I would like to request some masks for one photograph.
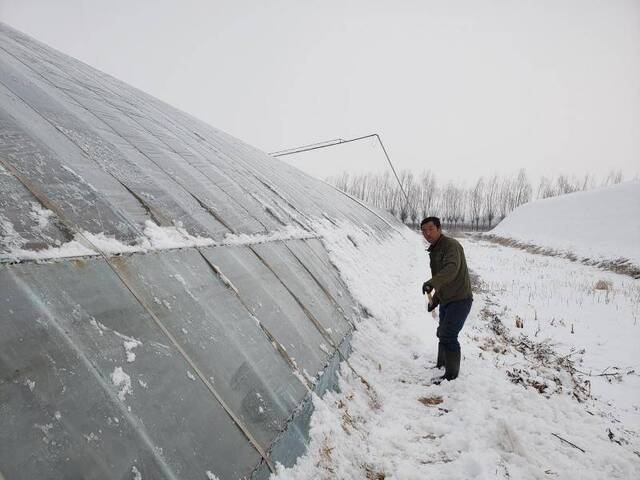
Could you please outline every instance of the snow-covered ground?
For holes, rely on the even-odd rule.
[[[613,261],[626,259],[640,268],[640,196],[640,181],[635,180],[616,185],[588,191],[579,192],[531,202],[523,205],[510,214],[492,230],[491,234],[550,249],[562,253],[568,253],[582,259]]]
[[[428,276],[428,261],[422,237],[410,231],[383,240],[357,231],[349,232],[357,247],[343,233],[326,231],[324,241],[355,297],[367,308],[372,317],[361,321],[353,338],[352,366],[370,383],[370,389],[347,369],[343,367],[339,393],[329,392],[322,398],[315,397],[308,452],[290,469],[279,468],[275,480],[301,479],[552,478],[571,479],[640,478],[640,368],[639,281],[560,258],[542,256],[480,240],[464,239],[468,263],[480,280],[472,311],[461,336],[463,355],[460,379],[435,386],[428,381],[439,372],[433,368],[437,350],[436,323],[427,312],[419,287]]]

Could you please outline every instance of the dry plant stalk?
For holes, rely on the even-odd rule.
[[[599,280],[595,283],[594,288],[596,290],[610,291],[611,290],[613,286],[611,282],[606,280]]]
[[[443,403],[443,398],[440,396],[433,396],[429,397],[422,397],[418,399],[419,402],[426,406],[432,406],[437,405]]]
[[[481,348],[485,350],[491,350],[498,354],[506,354],[510,349],[521,353],[525,360],[531,363],[531,367],[507,369],[507,375],[513,383],[520,384],[526,387],[531,387],[547,397],[555,393],[560,393],[567,389],[561,378],[563,374],[567,374],[571,381],[570,393],[581,403],[591,396],[591,382],[584,378],[585,374],[576,368],[576,362],[571,356],[580,355],[585,351],[573,351],[567,355],[561,356],[554,350],[552,345],[546,340],[539,342],[531,340],[527,335],[521,333],[517,336],[512,335],[501,321],[500,316],[485,307],[480,313],[488,322],[488,328],[494,334],[494,338],[488,338]]]

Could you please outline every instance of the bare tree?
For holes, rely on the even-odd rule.
[[[584,177],[582,182],[582,186],[581,190],[584,191],[589,190],[595,188],[596,184],[595,181],[595,177],[587,173]]]
[[[348,191],[349,179],[349,173],[345,171],[339,175],[328,178],[327,182],[332,184],[341,190],[346,191],[344,192],[351,193]]]
[[[469,196],[470,218],[471,216],[472,225],[475,221],[475,229],[478,230],[481,216],[484,210],[484,179],[480,177],[471,191]]]
[[[412,172],[408,170],[402,170],[399,175],[400,185],[397,185],[396,195],[397,195],[398,214],[400,219],[403,223],[407,223],[407,219],[409,218],[412,201],[411,197],[415,194],[414,181],[414,177]]]
[[[435,175],[430,171],[423,171],[420,177],[420,201],[422,217],[425,218],[434,214],[435,205],[436,199],[439,193],[438,192]]]
[[[495,174],[486,184],[484,199],[484,216],[487,221],[487,225],[490,229],[495,218],[497,213],[498,204],[499,182],[499,177]]]
[[[623,180],[623,175],[621,170],[611,170],[601,185],[606,186],[613,185],[621,183]]]
[[[515,193],[512,187],[515,183],[513,180],[508,177],[502,179],[500,186],[500,190],[498,195],[499,211],[499,216],[500,220],[504,219],[508,213],[512,210],[514,202],[514,197],[513,199]]]
[[[395,201],[395,197],[394,186],[391,181],[389,172],[385,172],[379,179],[377,183],[377,190],[378,206],[388,211],[395,216],[397,212]]]
[[[542,199],[551,197],[556,196],[556,190],[553,185],[552,181],[546,177],[543,176],[540,181],[538,188],[537,197],[538,199]]]
[[[442,204],[441,214],[444,220],[444,223],[455,228],[464,216],[464,198],[463,189],[452,182],[449,182],[443,190],[441,196]]]
[[[452,211],[452,218],[455,228],[458,228],[458,224],[464,222],[466,211],[466,191],[463,187],[454,186],[453,198]]]
[[[560,174],[557,179],[557,194],[560,195],[572,193],[578,190],[575,178],[571,178],[564,174]]]
[[[421,201],[422,197],[421,184],[420,182],[413,181],[409,187],[410,191],[408,194],[410,201],[409,209],[410,211],[410,218],[413,225],[418,225],[421,218],[422,208]]]
[[[512,183],[513,193],[511,197],[512,201],[509,211],[513,210],[519,206],[530,201],[532,194],[532,187],[525,170],[521,169],[518,173],[514,182]]]
[[[430,171],[424,171],[417,178],[411,171],[405,170],[399,172],[400,187],[396,178],[387,171],[381,174],[368,173],[352,174],[344,172],[327,180],[346,192],[387,211],[396,216],[403,222],[417,224],[420,218],[432,215],[439,216],[444,224],[455,228],[465,224],[465,218],[475,230],[480,228],[480,224],[492,227],[495,221],[503,218],[516,208],[532,199],[533,189],[526,172],[523,168],[515,176],[503,177],[494,174],[488,181],[481,177],[468,189],[452,181],[439,189],[434,173]],[[598,183],[596,178],[588,174],[583,177],[563,175],[551,178],[545,177],[540,178],[536,191],[536,198],[541,199],[595,187]],[[622,172],[613,170],[602,180],[601,185],[612,185],[623,181]]]

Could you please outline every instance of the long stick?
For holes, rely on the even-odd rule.
[[[564,442],[583,452],[584,453],[586,453],[586,451],[569,441],[556,434],[552,432],[551,434],[559,439]]]
[[[429,292],[427,292],[427,295],[429,303],[432,303],[433,299],[432,294]],[[431,311],[431,314],[433,319],[437,319],[438,317],[434,308],[434,310]]]

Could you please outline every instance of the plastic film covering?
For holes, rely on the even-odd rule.
[[[27,103],[31,111],[27,119],[34,117],[33,110],[37,112],[32,130],[33,135],[41,137],[47,133],[57,135],[56,141],[46,143],[68,147],[63,152],[70,168],[107,195],[134,222],[143,227],[145,220],[153,220],[162,225],[172,225],[171,219],[178,218],[188,230],[197,235],[206,235],[217,238],[230,230],[224,226],[187,190],[180,185],[172,176],[180,172],[162,170],[162,162],[155,162],[138,144],[127,141],[135,132],[134,127],[121,128],[130,133],[126,136],[119,135],[111,126],[122,122],[112,109],[105,112],[106,107],[97,105],[93,113],[71,99],[69,89],[56,97],[56,89],[46,82],[35,83],[38,75],[5,53],[0,51],[0,58],[3,62],[0,79],[12,91],[6,95],[17,94],[15,104]],[[17,73],[21,74],[21,82],[16,82]],[[162,155],[155,154],[162,159]]]
[[[0,260],[9,253],[10,248],[24,248],[30,250],[39,250],[45,248],[49,245],[63,243],[70,240],[70,236],[61,225],[57,223],[55,216],[44,209],[33,195],[11,174],[0,166],[0,212],[0,233],[4,240],[0,245]]]
[[[336,387],[340,361],[349,354],[349,339],[359,310],[319,238],[278,241],[272,239],[319,235],[318,222],[361,229],[384,238],[398,223],[388,214],[368,206],[169,105],[34,40],[0,23],[0,418],[0,478],[178,479],[207,477],[209,472],[221,479],[267,478],[275,461],[291,466],[305,449],[314,393]]]
[[[287,468],[293,466],[299,456],[305,453],[306,447],[305,442],[309,441],[309,424],[313,411],[312,396],[308,395],[302,403],[295,418],[289,423],[286,431],[272,444],[269,455]],[[336,350],[329,359],[324,375],[319,379],[315,386],[315,393],[321,397],[327,390],[336,390],[338,383],[338,374],[342,359],[348,357],[351,351],[350,346],[351,335],[347,335],[339,346],[339,354]],[[252,476],[252,480],[267,480],[271,474],[268,467],[263,461],[260,466]],[[300,438],[304,438],[304,442],[300,442]]]
[[[8,162],[10,168],[30,185],[30,188],[42,193],[79,229],[95,232],[108,232],[127,244],[139,235],[138,229],[130,222],[107,200],[97,191],[103,184],[91,184],[70,167],[62,163],[63,158],[66,162],[73,154],[59,142],[44,143],[29,132],[38,122],[30,123],[25,113],[26,108],[19,103],[8,100],[5,90],[0,86],[0,153],[3,163]],[[61,146],[56,153],[49,145]]]
[[[154,254],[114,258],[113,262],[118,271],[135,293],[162,323],[212,384],[228,406],[237,414],[261,445],[268,445],[280,431],[284,430],[288,417],[306,393],[303,383],[296,377],[234,291],[234,286],[219,276],[195,248]]]
[[[263,153],[150,96],[47,47],[1,24],[0,32],[3,36],[2,50],[23,64],[31,73],[22,70],[20,75],[28,76],[39,88],[45,89],[83,122],[93,125],[98,120],[126,143],[155,163],[169,177],[175,189],[181,185],[198,198],[197,203],[207,210],[215,212],[224,223],[240,234],[292,224],[308,226],[314,217],[327,217],[342,220],[386,234],[394,220],[387,214],[360,204],[334,189]],[[204,192],[210,192],[218,201],[204,197]]]
[[[237,289],[253,315],[272,333],[275,338],[286,350],[288,354],[302,372],[306,372],[312,376],[323,368],[329,348],[321,334],[308,317],[302,308],[280,280],[259,258],[249,247],[218,247],[204,249],[203,253],[212,263],[218,267]]]
[[[350,325],[338,307],[327,295],[320,286],[318,282],[290,250],[284,242],[270,242],[252,246],[252,248],[270,269],[275,272],[278,277],[308,313],[309,317],[316,321],[320,329],[332,339],[335,344],[339,344],[342,339],[350,330]]]
[[[32,81],[29,68],[4,51],[0,49],[0,91],[6,101],[2,102],[6,109],[16,118],[21,118],[29,127],[29,133],[57,151],[59,156],[63,158],[66,166],[84,178],[92,185],[97,188],[117,204],[129,203],[127,210],[143,224],[146,219],[144,210],[126,188],[115,180],[101,174],[100,170],[85,158],[83,150],[93,150],[100,148],[104,153],[107,148],[102,139],[95,134],[93,139],[83,138],[82,148],[68,140],[69,133],[80,132],[84,129],[82,122],[66,113],[59,102],[55,100],[55,96],[45,91],[46,85],[41,82],[39,87]],[[41,115],[33,115],[35,110]],[[60,135],[63,131],[66,135]]]
[[[119,95],[99,85],[93,75],[93,80],[85,78],[87,74],[71,69],[62,69],[51,63],[48,57],[38,57],[29,52],[19,50],[22,55],[28,55],[34,62],[29,66],[38,72],[24,71],[23,75],[47,79],[41,87],[50,89],[56,87],[64,91],[64,97],[60,99],[70,109],[75,109],[81,119],[92,125],[98,124],[96,128],[108,128],[116,143],[126,143],[135,149],[134,157],[145,156],[144,163],[151,163],[156,170],[160,169],[173,184],[173,188],[186,185],[196,201],[212,212],[233,230],[251,233],[265,230],[265,226],[280,226],[284,223],[280,216],[268,215],[271,210],[256,201],[257,195],[248,195],[237,188],[237,182],[227,180],[192,150],[187,145],[188,136],[177,138],[162,125],[172,121],[158,111],[151,112],[156,118],[145,115],[133,107],[131,99],[124,103]],[[65,129],[66,134],[78,134],[77,129]],[[183,128],[172,122],[171,126],[180,132]],[[72,70],[79,79],[73,79],[68,75]],[[83,87],[89,82],[93,83],[91,90]],[[109,157],[97,159],[103,162],[108,161]],[[227,194],[226,190],[232,190],[234,195]],[[249,211],[259,219],[251,218]],[[48,69],[41,66],[47,61]],[[245,184],[248,176],[244,174]]]
[[[351,324],[355,323],[359,314],[357,304],[346,286],[340,277],[339,273],[331,261],[327,252],[320,239],[308,239],[304,240],[290,240],[285,243],[289,249],[319,284],[325,293],[338,308],[348,322]]]
[[[6,267],[0,271],[0,289],[5,304],[11,305],[3,312],[0,324],[0,413],[3,427],[0,431],[0,466],[4,478],[135,478],[134,467],[146,478],[203,478],[206,471],[216,472],[222,478],[238,478],[249,473],[261,458],[201,382],[192,378],[189,366],[158,329],[150,317],[103,260],[90,260],[41,265],[32,264]]]

